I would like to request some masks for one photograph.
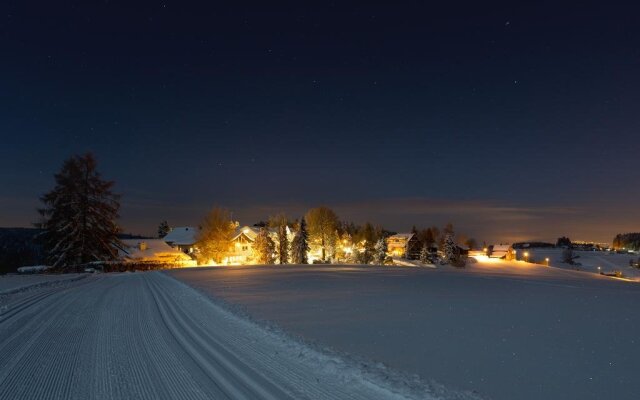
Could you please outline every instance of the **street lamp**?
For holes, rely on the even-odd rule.
[[[525,259],[525,262],[528,262],[528,258],[529,254],[526,250],[523,254]]]
[[[546,265],[549,266],[549,258],[547,258],[549,257],[545,258]]]

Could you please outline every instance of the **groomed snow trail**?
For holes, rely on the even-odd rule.
[[[438,398],[415,388],[399,388],[372,380],[366,374],[337,357],[324,355],[239,317],[222,308],[194,290],[162,273],[153,272],[89,277],[65,287],[46,288],[36,293],[18,297],[0,310],[0,399],[353,399]],[[468,398],[459,393],[455,398]]]

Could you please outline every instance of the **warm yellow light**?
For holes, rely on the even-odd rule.
[[[529,256],[529,253],[528,252],[524,252],[524,256],[527,257]]]

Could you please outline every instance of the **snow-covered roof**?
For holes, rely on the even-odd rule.
[[[194,227],[175,227],[162,239],[166,242],[172,245],[193,245],[196,241],[196,236],[198,229]]]
[[[121,241],[125,245],[125,249],[120,254],[122,258],[140,261],[169,261],[191,260],[191,257],[179,250],[170,246],[162,239],[126,239]]]
[[[240,235],[244,234],[249,239],[254,242],[259,232],[259,228],[256,228],[248,226],[244,226],[242,227],[238,227],[235,232],[231,240],[236,240]]]
[[[400,233],[396,234],[391,236],[390,235],[388,239],[396,239],[409,240],[415,235],[412,233]]]
[[[508,245],[504,245],[500,244],[501,245],[494,245],[493,248],[493,252],[500,251],[508,251],[511,246],[507,244]]]

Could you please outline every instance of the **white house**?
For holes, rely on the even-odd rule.
[[[491,258],[504,258],[509,259],[512,253],[512,250],[511,245],[498,244],[500,245],[495,245],[489,246],[489,252],[488,256]]]
[[[197,228],[188,226],[186,227],[177,227],[172,229],[163,239],[169,246],[176,248],[183,252],[187,254],[192,254],[195,249],[196,237],[198,230]]]
[[[125,246],[120,253],[121,258],[126,262],[156,263],[169,264],[179,266],[196,266],[196,261],[186,254],[177,248],[173,248],[167,244],[163,239],[126,239],[121,241]]]

